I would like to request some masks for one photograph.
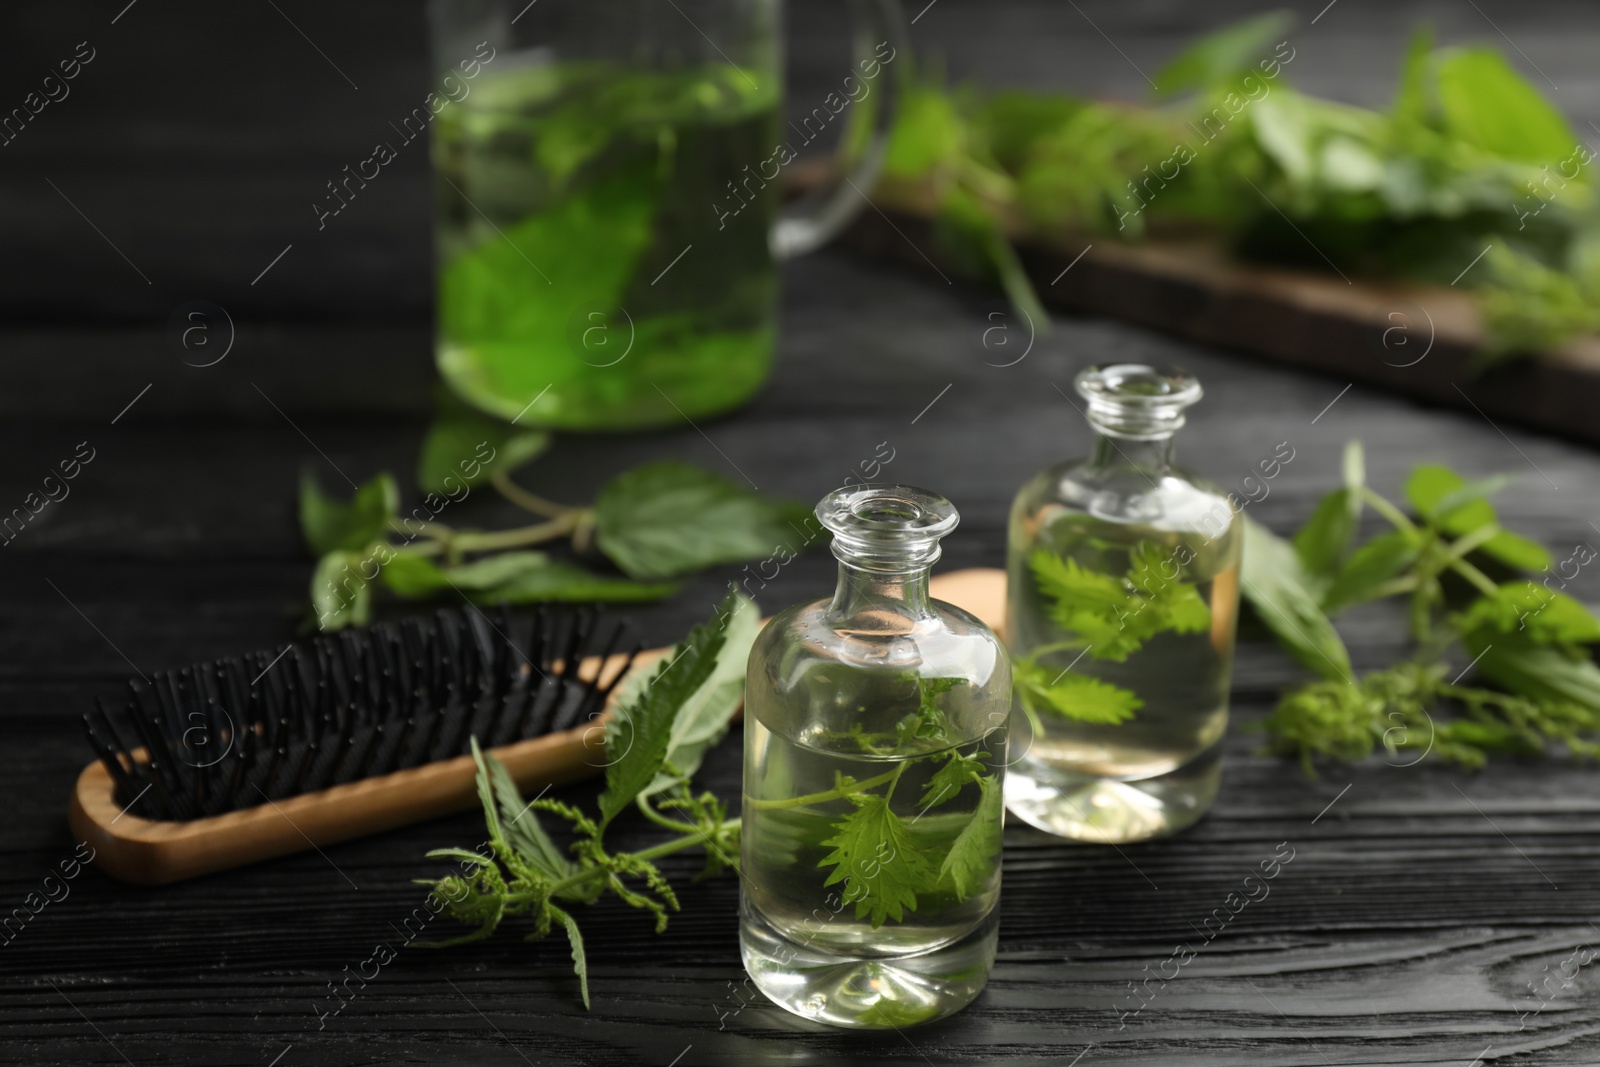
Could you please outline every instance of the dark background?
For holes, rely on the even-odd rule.
[[[1595,778],[1564,765],[1500,763],[1481,775],[1373,762],[1314,781],[1255,751],[1259,739],[1236,728],[1222,794],[1213,816],[1182,838],[1118,851],[1068,847],[1019,826],[1008,829],[1001,957],[988,993],[956,1019],[899,1036],[818,1032],[762,1004],[717,1021],[739,1003],[733,879],[688,887],[691,861],[667,865],[685,903],[664,938],[626,909],[601,904],[587,916],[595,1010],[578,1005],[563,945],[500,940],[443,955],[405,954],[320,1033],[310,1003],[415,906],[427,848],[478,840],[467,815],[164,890],[129,889],[91,869],[0,953],[0,1061],[11,1063],[647,1063],[1072,1063],[1473,1063],[1593,1063],[1600,1059],[1600,987],[1587,971],[1539,1013],[1528,990],[1586,940],[1600,941]],[[284,642],[302,617],[310,569],[293,522],[298,471],[410,474],[432,403],[429,172],[419,141],[320,233],[310,203],[427,91],[426,32],[420,4],[113,1],[14,6],[0,20],[0,109],[10,109],[86,39],[98,55],[0,156],[0,504],[9,510],[83,440],[97,459],[0,557],[0,910],[15,907],[72,848],[64,811],[75,773],[87,760],[76,717],[131,674]],[[964,512],[945,566],[999,565],[1010,493],[1033,471],[1083,449],[1088,431],[1056,393],[1084,363],[1115,359],[1182,361],[1209,390],[1180,439],[1185,459],[1227,485],[1287,440],[1297,455],[1255,517],[1290,530],[1337,480],[1340,445],[1361,435],[1378,489],[1393,496],[1411,464],[1443,460],[1470,474],[1520,473],[1501,501],[1511,524],[1561,554],[1595,534],[1600,468],[1590,450],[1353,388],[1095,319],[1065,319],[1023,364],[998,371],[981,345],[994,295],[831,250],[788,267],[779,371],[745,411],[703,427],[624,437],[565,437],[524,478],[551,498],[580,501],[629,464],[670,454],[719,470],[719,448],[766,491],[814,500],[887,439],[897,450],[888,476],[944,490]],[[1129,97],[1193,34],[1263,9],[1259,5],[937,0],[913,26],[913,43],[959,78]],[[1334,3],[1298,4],[1291,80],[1306,91],[1377,106],[1388,98],[1410,26],[1427,19],[1446,41],[1491,41],[1548,91],[1585,135],[1600,116],[1600,11],[1588,3]],[[1113,1009],[1282,840],[1298,850],[1280,880],[1125,1030]],[[791,107],[825,94],[845,62],[842,2],[791,4]],[[174,310],[195,298],[222,305],[239,327],[229,358],[206,370],[184,365],[165,332]],[[1303,673],[1268,644],[1241,646],[1234,706],[1244,728]],[[734,567],[706,574],[668,604],[634,613],[648,639],[667,643],[706,610]],[[1340,621],[1359,668],[1390,661],[1403,637],[1402,621],[1374,610]],[[762,594],[766,611],[832,587],[830,560],[805,556]],[[707,782],[725,796],[738,791],[737,737],[708,763]],[[467,505],[485,527],[515,521],[486,495]]]

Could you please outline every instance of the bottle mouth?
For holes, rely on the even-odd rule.
[[[1185,410],[1204,396],[1198,380],[1180,367],[1126,363],[1093,365],[1080,372],[1075,379],[1075,388],[1087,403],[1086,418],[1096,430],[1109,436],[1142,441],[1158,440],[1169,437],[1186,424]]]
[[[834,490],[824,497],[814,510],[818,520],[833,534],[832,551],[840,561],[873,570],[902,571],[930,566],[940,555],[939,541],[956,527],[960,515],[946,498],[923,488],[896,484],[868,483]]]

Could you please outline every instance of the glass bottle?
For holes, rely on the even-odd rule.
[[[1184,830],[1209,810],[1219,783],[1237,613],[1242,521],[1224,491],[1172,465],[1173,436],[1202,392],[1200,382],[1180,369],[1129,364],[1088,367],[1074,382],[1097,438],[1092,457],[1051,467],[1025,484],[1015,499],[1009,523],[1006,637],[1015,675],[1014,744],[1006,785],[1006,804],[1015,815],[1048,832],[1087,842],[1122,844]]]
[[[815,511],[831,533],[840,576],[834,597],[788,608],[768,623],[752,648],[746,682],[742,857],[741,941],[744,964],[754,984],[779,1005],[801,1016],[845,1027],[899,1028],[953,1014],[979,994],[993,965],[997,935],[1005,748],[1012,675],[1000,640],[975,616],[928,596],[929,571],[959,517],[947,499],[909,486],[863,485],[832,491]]]

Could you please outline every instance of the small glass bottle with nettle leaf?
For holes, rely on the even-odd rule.
[[[994,633],[972,614],[929,597],[929,571],[959,516],[947,500],[921,488],[869,485],[835,490],[815,510],[831,534],[840,574],[833,598],[797,605],[778,614],[760,634],[751,652],[746,683],[742,856],[741,944],[745,965],[754,984],[779,1005],[806,1018],[850,1028],[901,1028],[946,1016],[967,1005],[986,985],[996,949],[1005,757],[1012,680],[1006,651]]]
[[[1120,843],[1162,836],[1190,827],[1210,808],[1219,784],[1237,616],[1242,520],[1223,490],[1173,465],[1173,437],[1202,393],[1198,380],[1176,368],[1113,363],[1087,368],[1075,380],[1097,438],[1092,457],[1051,467],[1028,482],[1015,498],[1009,524],[1006,641],[1013,660],[1016,697],[1005,801],[1013,814],[1048,832],[1085,842]]]

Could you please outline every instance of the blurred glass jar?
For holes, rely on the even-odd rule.
[[[404,121],[405,131],[431,124],[436,182],[437,362],[444,380],[470,404],[521,424],[570,429],[620,429],[670,424],[731,409],[751,397],[770,373],[777,333],[777,261],[819,247],[850,220],[875,178],[909,58],[898,0],[852,0],[856,59],[847,74],[798,124],[783,125],[780,0],[432,0],[433,58],[444,88]],[[849,179],[780,210],[782,169],[829,127],[841,128],[839,168]]]

